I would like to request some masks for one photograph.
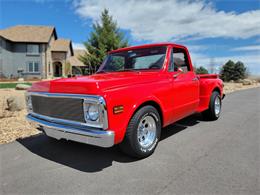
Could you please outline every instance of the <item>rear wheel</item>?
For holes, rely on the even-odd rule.
[[[154,151],[157,145],[160,138],[161,130],[161,123],[160,116],[157,110],[152,106],[144,106],[135,113],[131,119],[127,128],[124,140],[123,141],[120,145],[121,150],[125,153],[131,156],[139,158],[143,158],[148,156],[152,154]]]
[[[217,120],[219,118],[221,111],[222,104],[222,100],[220,95],[219,92],[215,91],[214,91],[211,96],[210,100],[209,107],[207,110],[202,113],[204,118],[208,120]]]

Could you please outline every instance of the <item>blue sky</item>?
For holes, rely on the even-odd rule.
[[[82,48],[82,42],[87,40],[92,28],[92,21],[99,21],[100,12],[105,8],[109,9],[110,13],[117,21],[119,26],[129,39],[131,45],[155,42],[170,41],[186,45],[190,50],[193,62],[197,66],[204,66],[208,67],[213,63],[216,69],[223,64],[229,59],[236,61],[241,60],[248,66],[251,74],[260,74],[260,0],[204,0],[188,1],[168,0],[160,1],[152,0],[142,1],[134,0],[130,1],[120,0],[27,0],[0,0],[0,30],[15,25],[48,25],[55,26],[57,31],[58,37],[71,39],[74,44],[74,48]]]

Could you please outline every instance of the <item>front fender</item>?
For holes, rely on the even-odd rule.
[[[115,130],[115,143],[120,143],[123,139],[129,122],[134,113],[139,109],[141,105],[147,102],[151,101],[155,103],[161,108],[163,119],[165,114],[166,106],[161,102],[168,102],[164,99],[167,98],[169,93],[166,88],[161,86],[168,86],[160,80],[159,82],[142,85],[128,87],[128,88],[118,90],[114,90],[107,92],[106,97],[107,104],[109,129]],[[112,109],[116,106],[123,106],[123,112],[119,114],[114,114]],[[169,91],[169,86],[168,89]]]

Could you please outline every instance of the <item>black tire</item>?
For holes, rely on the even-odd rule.
[[[206,111],[202,112],[203,117],[207,120],[216,120],[220,117],[222,104],[222,100],[220,95],[219,92],[215,91],[213,91],[213,92],[210,99],[209,107]],[[219,112],[216,112],[215,105],[216,98],[218,98],[220,102],[220,108]]]
[[[161,133],[161,121],[160,116],[157,110],[157,109],[152,106],[148,105],[141,108],[133,115],[128,125],[123,142],[119,144],[121,151],[133,157],[139,158],[143,158],[147,157],[153,153],[159,141]],[[148,119],[154,119],[155,125],[154,124],[156,130],[155,131],[152,141],[151,145],[147,146],[148,147],[143,147],[139,141],[140,141],[140,136],[138,140],[138,126],[143,124],[146,119],[150,118]],[[148,134],[146,133],[145,137]],[[145,125],[142,127],[145,127],[146,123]]]

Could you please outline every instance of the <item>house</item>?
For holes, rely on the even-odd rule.
[[[83,56],[86,52],[86,50],[80,49],[76,49],[78,50],[74,50],[74,55],[69,57],[68,61],[69,61],[72,67],[72,74],[75,75],[79,75],[83,73],[84,70],[85,73],[88,72],[88,67],[79,60],[80,56]]]
[[[56,77],[63,77],[70,73],[73,66],[85,66],[80,60],[75,65],[71,64],[69,59],[76,58],[72,46],[71,40],[58,38],[55,27],[49,26],[38,26],[20,25],[0,30],[0,77],[11,78],[16,78],[21,77],[29,79],[32,78],[46,79]]]

